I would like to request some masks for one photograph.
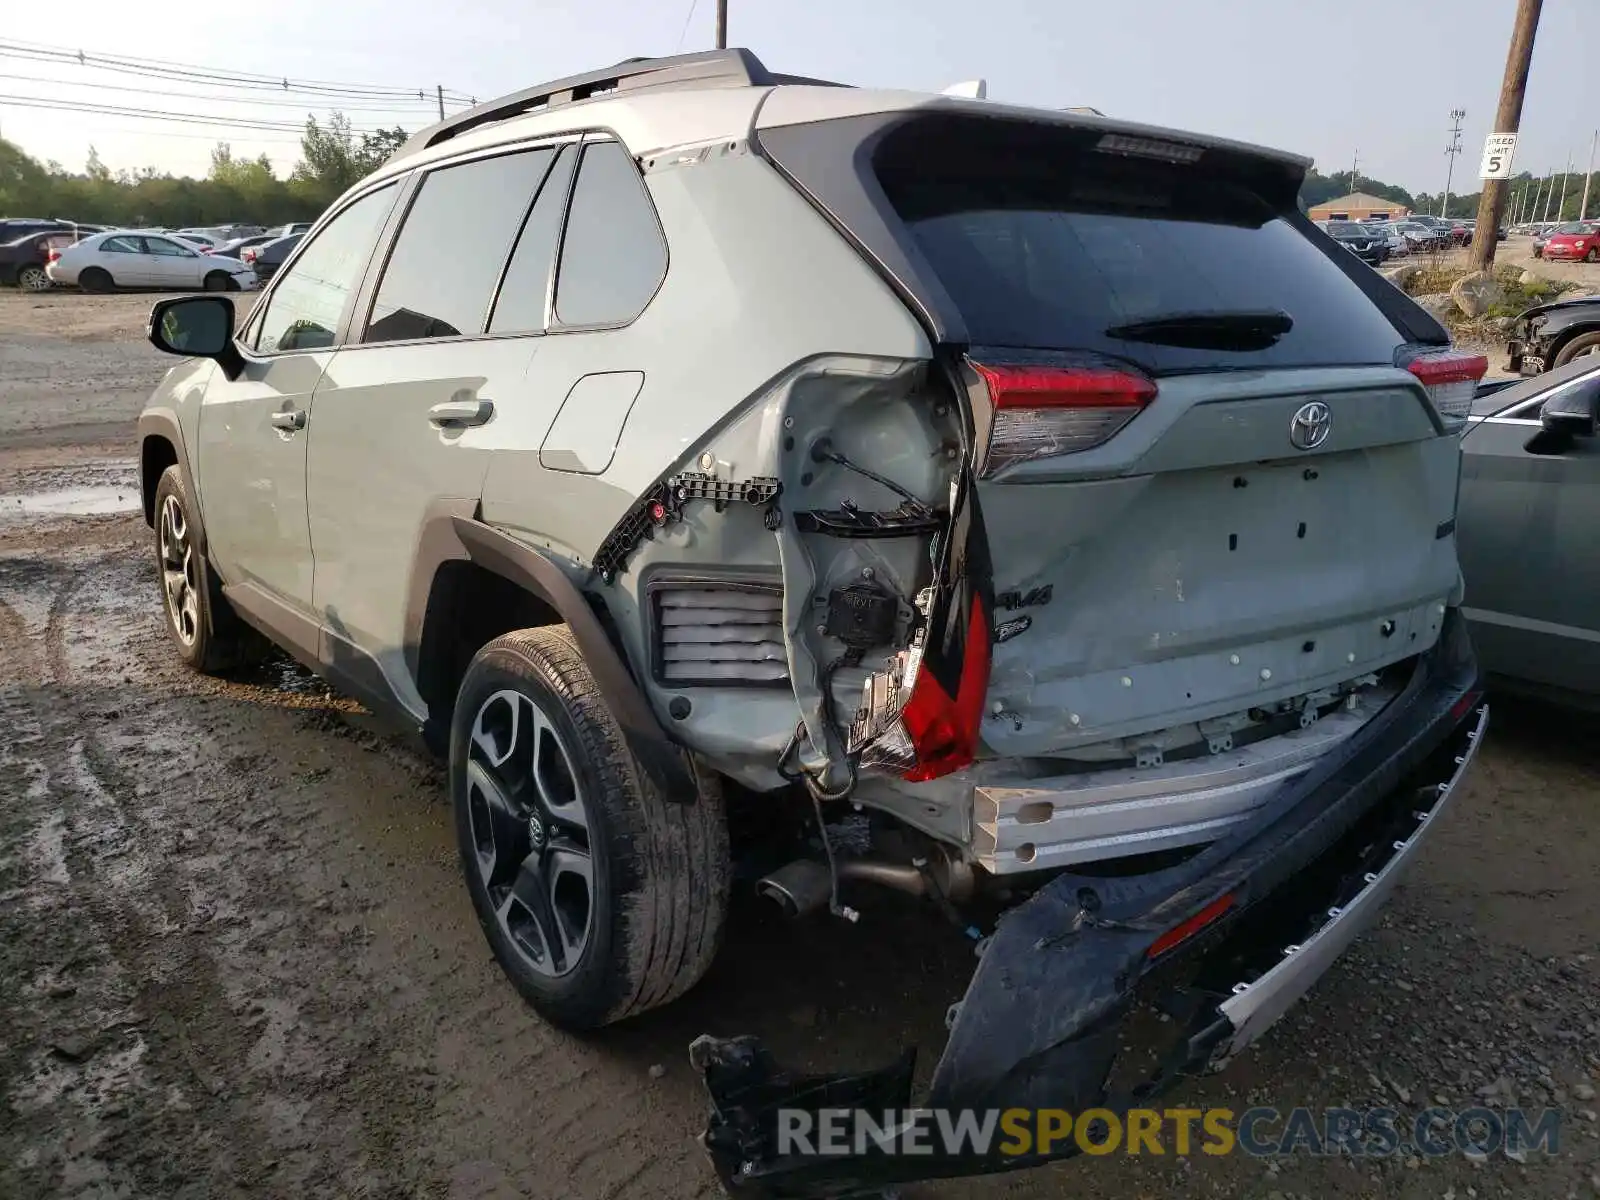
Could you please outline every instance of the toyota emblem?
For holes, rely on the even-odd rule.
[[[1327,438],[1331,430],[1331,411],[1324,402],[1314,401],[1302,405],[1294,414],[1291,420],[1289,435],[1291,443],[1299,450],[1312,450],[1321,445]]]

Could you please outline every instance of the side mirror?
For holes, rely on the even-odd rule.
[[[233,342],[235,311],[231,300],[222,296],[207,295],[161,300],[152,307],[147,329],[148,340],[160,351],[185,357],[204,357],[216,360],[229,380],[237,378],[243,366],[243,360]]]
[[[1540,418],[1543,431],[1567,438],[1595,437],[1597,432],[1595,389],[1585,386],[1574,387],[1570,385],[1558,388],[1555,394],[1541,407]]]

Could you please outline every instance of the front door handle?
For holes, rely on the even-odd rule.
[[[428,414],[430,422],[437,426],[477,426],[485,424],[492,418],[494,410],[493,402],[486,399],[454,399],[431,406]]]
[[[292,433],[304,429],[306,422],[306,414],[304,410],[293,409],[275,412],[271,414],[270,421],[273,427],[281,431]]]

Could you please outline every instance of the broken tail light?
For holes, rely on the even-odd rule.
[[[990,672],[991,644],[988,619],[982,599],[974,593],[970,601],[960,654],[948,656],[947,663],[958,670],[941,672],[924,654],[915,671],[909,696],[900,715],[904,734],[915,761],[901,776],[910,782],[921,782],[939,778],[970,765],[975,760]],[[940,678],[951,673],[955,678]]]
[[[1405,363],[1405,368],[1422,383],[1432,403],[1441,416],[1452,421],[1464,421],[1470,412],[1478,383],[1489,369],[1486,356],[1447,350],[1418,355]]]
[[[1157,396],[1156,382],[1127,365],[1094,360],[1067,365],[970,363],[987,388],[994,415],[981,474],[986,478],[1016,463],[1077,452],[1102,444],[1118,432]]]

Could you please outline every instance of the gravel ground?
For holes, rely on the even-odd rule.
[[[459,880],[440,770],[369,728],[359,708],[284,661],[224,682],[180,670],[163,639],[148,532],[132,513],[131,421],[165,362],[138,340],[150,297],[0,296],[0,709],[11,734],[0,748],[0,1199],[263,1197],[712,1196],[717,1186],[694,1141],[706,1112],[685,1048],[696,1033],[760,1033],[795,1066],[837,1069],[885,1061],[897,1045],[921,1045],[927,1070],[942,1043],[942,1014],[970,971],[970,950],[911,906],[885,903],[852,927],[826,920],[786,925],[750,901],[736,902],[726,948],[705,983],[673,1007],[588,1040],[552,1032],[524,1007],[490,961]],[[1477,768],[1384,918],[1288,1017],[1224,1072],[1179,1087],[1171,1105],[1383,1105],[1402,1110],[1552,1104],[1565,1112],[1558,1154],[1482,1160],[1107,1156],[1008,1177],[908,1187],[905,1197],[1144,1197],[1170,1193],[1263,1197],[1590,1197],[1599,1194],[1600,922],[1594,903],[1600,856],[1600,745],[1590,721],[1499,700]],[[101,514],[73,515],[71,488]]]

